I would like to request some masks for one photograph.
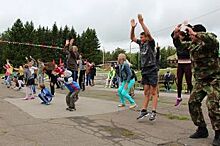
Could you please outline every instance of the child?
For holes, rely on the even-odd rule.
[[[121,82],[122,82],[118,90],[118,96],[119,94],[121,104],[117,106],[122,107],[126,106],[125,105],[125,99],[123,98],[126,98],[130,103],[131,104],[129,108],[132,109],[136,107],[137,106],[135,102],[129,94],[130,89],[134,86],[135,80],[135,78],[133,74],[132,76],[132,72],[129,65],[126,62],[126,55],[122,53],[118,55],[118,61],[120,65],[119,74]]]
[[[142,78],[142,83],[144,86],[144,92],[145,98],[143,102],[143,106],[141,110],[140,114],[137,119],[141,119],[148,115],[149,114],[148,109],[149,102],[152,96],[153,96],[152,112],[150,114],[149,120],[151,120],[152,121],[156,119],[156,112],[158,101],[157,89],[158,79],[158,69],[156,57],[155,42],[148,28],[145,24],[143,18],[141,14],[139,14],[138,17],[139,22],[141,26],[144,31],[140,35],[140,39],[135,38],[135,29],[137,25],[137,24],[133,18],[131,21],[131,32],[130,36],[131,40],[139,45],[140,49],[141,70]]]
[[[40,85],[44,83],[44,71],[43,71],[45,66],[44,65],[44,64],[39,58],[37,62],[38,62],[38,71],[37,75],[38,79],[38,84],[40,88]]]
[[[93,61],[90,69],[91,76],[90,77],[90,78],[92,82],[91,81],[93,87],[95,84],[94,79],[96,75],[96,70],[95,63]]]
[[[66,97],[66,103],[68,107],[65,109],[71,111],[76,110],[75,106],[75,102],[78,100],[78,96],[80,89],[80,87],[78,83],[72,80],[74,79],[70,76],[72,76],[72,72],[68,70],[67,69],[64,73],[64,78],[57,78],[59,79],[57,80],[64,81],[64,83],[66,87],[69,91],[69,92]]]
[[[24,84],[22,80],[19,80],[19,76],[18,78],[16,74],[13,79],[14,85],[14,89],[18,88],[17,89],[18,91],[21,90],[22,87],[24,87]]]
[[[6,70],[5,77],[5,83],[9,89],[10,85],[11,87],[11,77],[13,70],[13,68],[11,64],[10,64],[8,59],[6,60],[7,64],[4,66],[2,67]]]
[[[40,86],[39,86],[41,90],[41,93],[37,96],[42,100],[41,104],[49,105],[52,100],[53,96],[50,91],[46,88],[44,84],[40,84]]]
[[[106,80],[106,84],[105,88],[111,88],[112,84],[112,82],[116,74],[116,69],[115,71],[114,67],[111,67],[111,68],[108,74],[108,78]]]
[[[26,98],[25,96],[24,100],[34,99],[34,97],[32,87],[34,83],[34,76],[32,75],[28,65],[25,65],[24,78],[25,78],[26,88]]]

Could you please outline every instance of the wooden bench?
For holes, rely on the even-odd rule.
[[[164,85],[165,80],[165,76],[163,75],[159,75],[158,82],[158,84],[163,84]],[[176,76],[173,74],[171,74],[170,81],[169,83],[172,85],[175,83],[176,85]],[[141,90],[143,90],[143,85],[141,84],[141,80],[139,80],[139,82],[138,80],[135,88]]]
[[[175,82],[176,84],[176,78],[174,74],[171,74],[170,76],[170,80],[169,82],[172,86]],[[159,79],[158,84],[164,84],[165,82],[165,76],[163,75],[159,75]]]

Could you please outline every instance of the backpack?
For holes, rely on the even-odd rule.
[[[137,81],[137,77],[133,69],[131,69],[132,75],[131,79],[133,79],[134,77],[135,81]]]

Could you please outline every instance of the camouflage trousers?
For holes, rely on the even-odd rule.
[[[220,80],[214,79],[210,81],[196,81],[195,87],[194,88],[191,94],[190,98],[188,102],[189,110],[192,120],[196,126],[205,127],[206,125],[202,111],[202,107],[201,109],[203,99],[207,96],[206,105],[207,105],[209,117],[211,121],[212,126],[214,130],[220,130]]]
[[[75,102],[80,98],[78,97],[79,91],[74,91],[76,92],[69,92],[66,97],[66,103],[69,108],[71,108],[75,109]]]

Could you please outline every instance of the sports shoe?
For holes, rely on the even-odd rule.
[[[23,100],[29,100],[29,97],[24,97]]]
[[[130,105],[129,108],[129,109],[133,109],[138,105],[134,103],[135,104]]]
[[[208,131],[206,127],[198,127],[198,128],[195,133],[190,136],[190,138],[194,139],[203,138],[207,138],[209,136]]]
[[[154,121],[156,118],[156,112],[152,112],[150,115],[149,119],[150,121]]]
[[[176,100],[175,106],[177,106],[181,103],[182,99],[182,98],[177,97]]]
[[[77,109],[68,107],[67,109],[66,107],[66,110],[71,111],[73,111]]]
[[[149,112],[146,110],[142,110],[141,109],[140,114],[137,118],[137,120],[142,119],[147,116],[148,116]]]
[[[34,98],[36,97],[33,96],[29,97],[29,99],[36,99]]]
[[[125,104],[119,104],[118,107],[125,107]]]

